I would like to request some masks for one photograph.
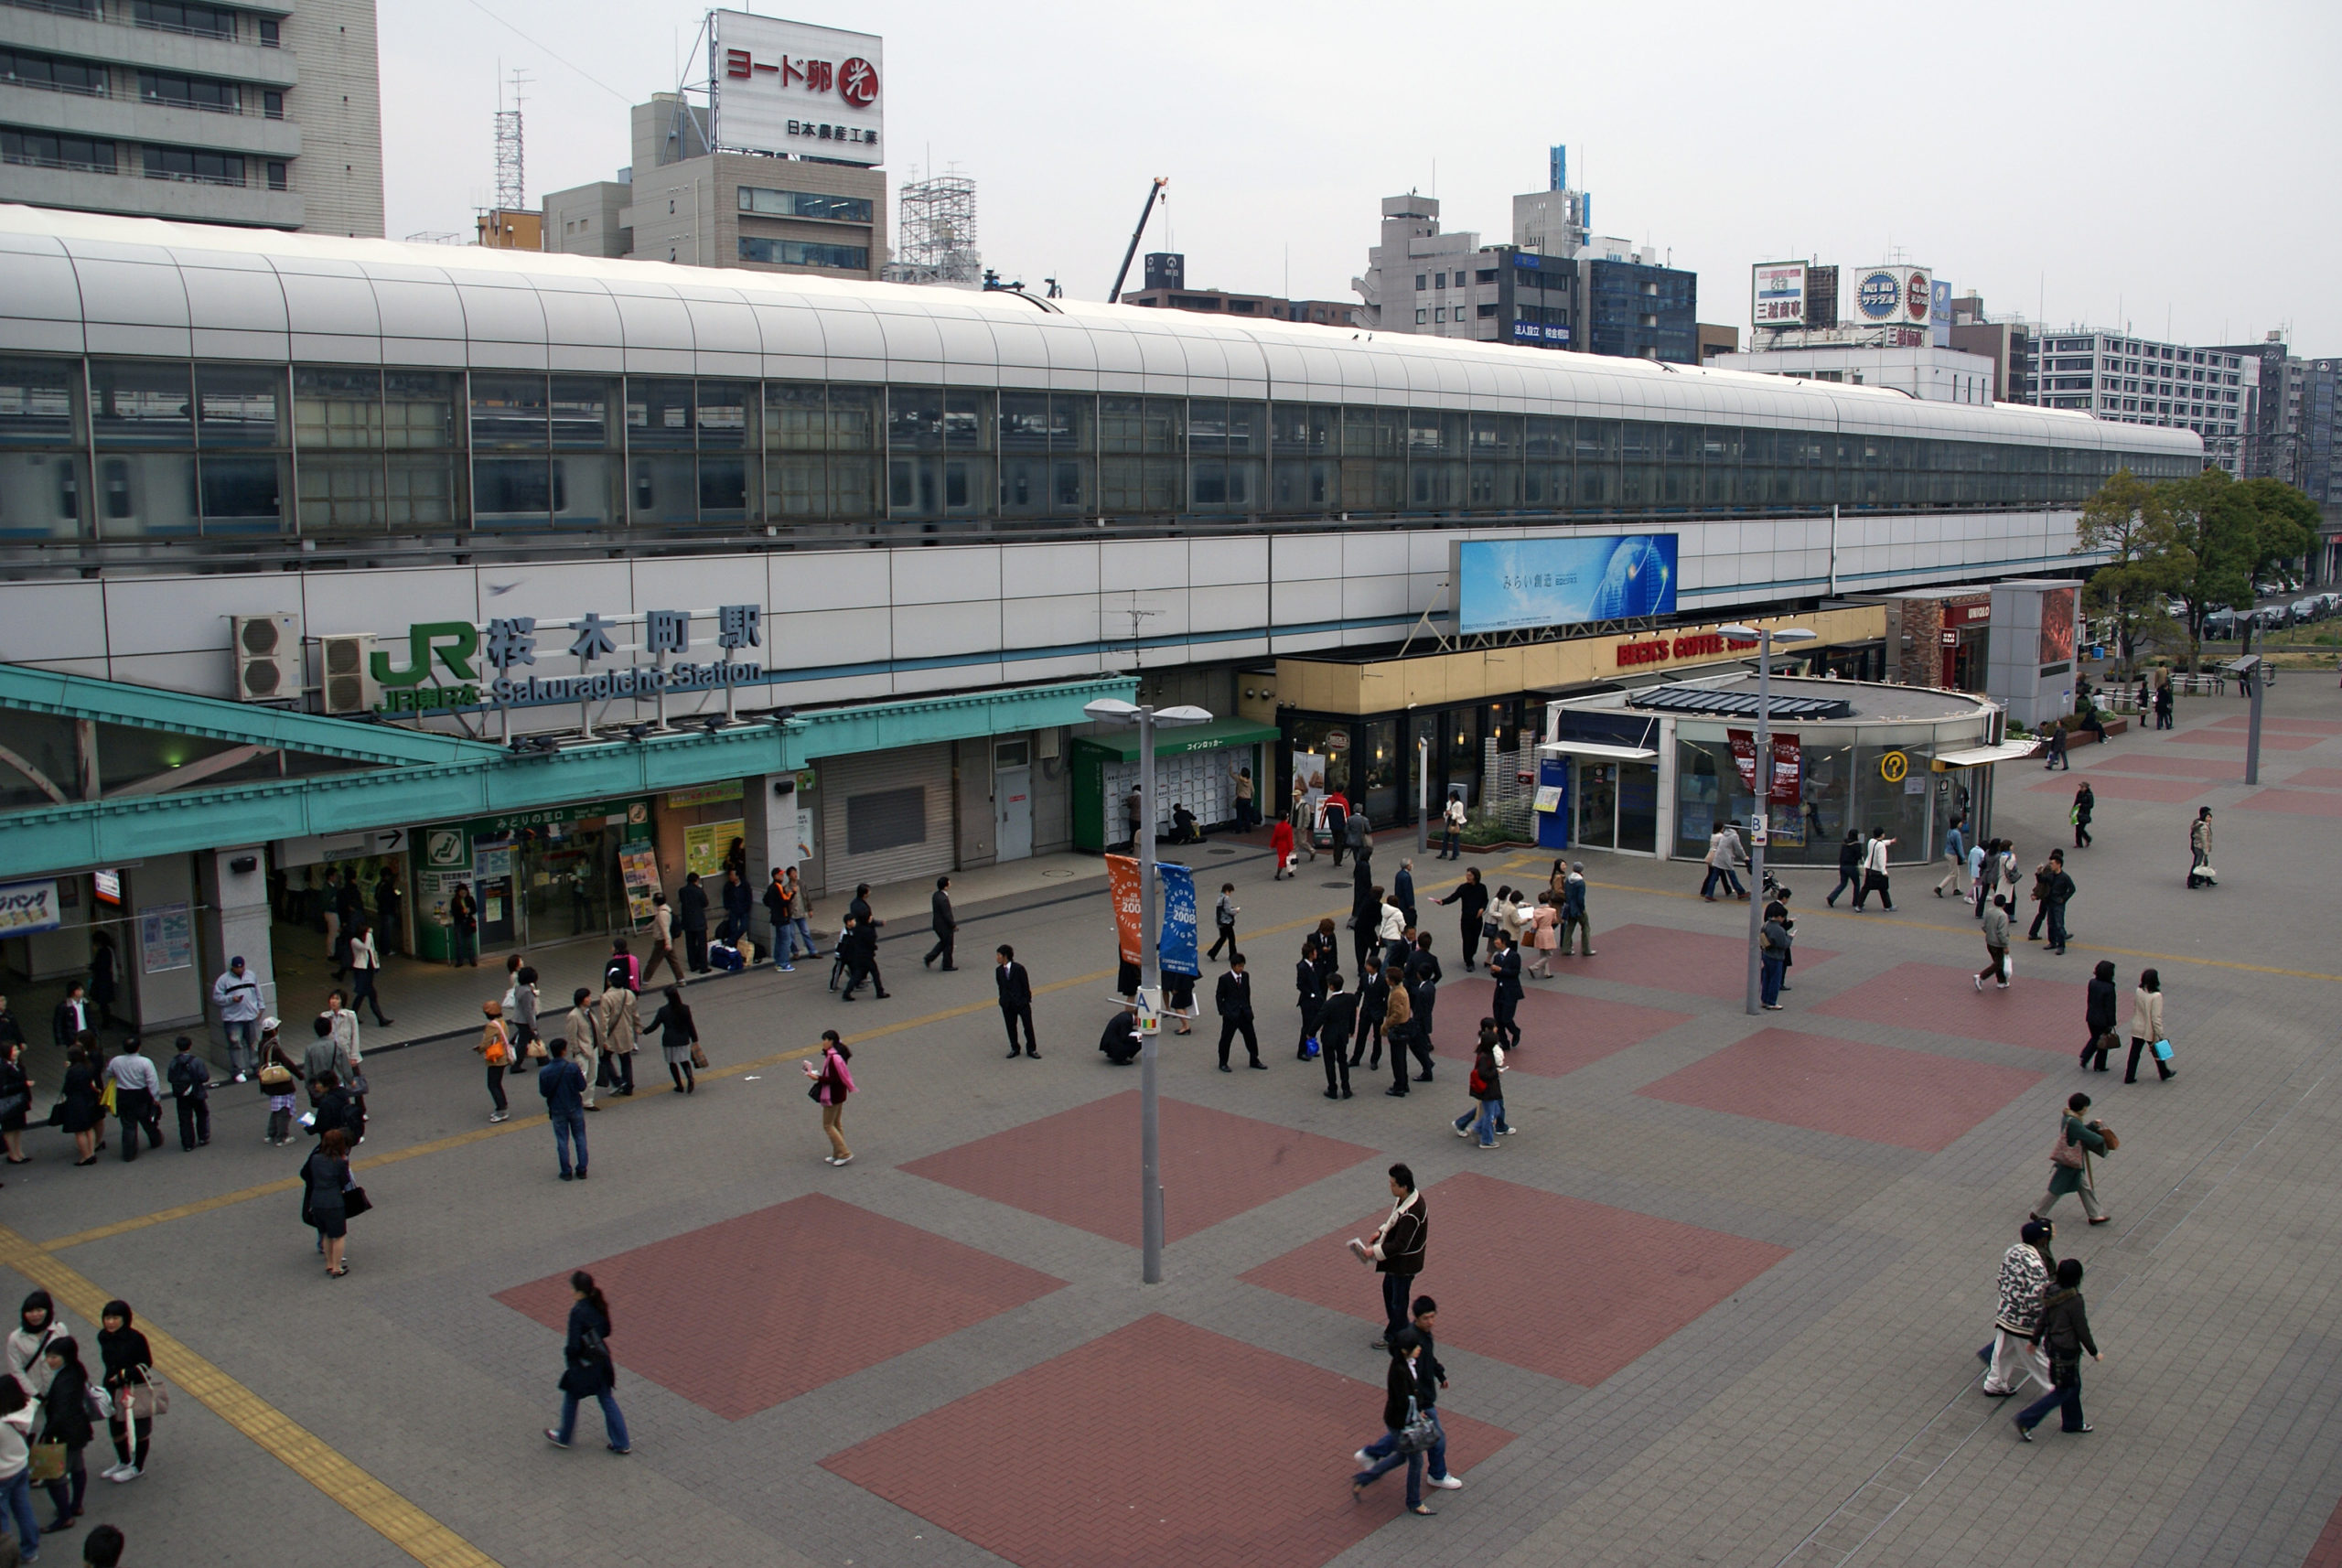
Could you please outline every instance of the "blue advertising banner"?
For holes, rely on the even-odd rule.
[[[1453,546],[1458,629],[1462,635],[1552,627],[1675,612],[1678,537],[1671,534],[1536,538],[1458,542]]]
[[[1156,872],[1163,889],[1164,908],[1158,947],[1158,961],[1163,973],[1195,978],[1200,975],[1198,947],[1197,894],[1191,869],[1182,865],[1157,863]]]

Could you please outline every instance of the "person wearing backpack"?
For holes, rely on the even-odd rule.
[[[591,1273],[578,1270],[569,1277],[575,1298],[568,1316],[564,1350],[565,1369],[558,1383],[564,1398],[559,1426],[544,1430],[544,1435],[556,1448],[571,1447],[580,1401],[589,1397],[597,1401],[605,1423],[607,1448],[621,1456],[632,1451],[624,1418],[614,1398],[615,1367],[606,1342],[613,1326],[607,1301]]]
[[[2058,1199],[2069,1193],[2077,1194],[2091,1226],[2107,1223],[2112,1217],[2104,1212],[2094,1189],[2094,1174],[2089,1160],[2094,1155],[2102,1157],[2115,1147],[2100,1122],[2084,1121],[2082,1114],[2092,1104],[2089,1094],[2077,1092],[2069,1096],[2067,1112],[2062,1115],[2052,1155],[2053,1173],[2047,1193],[2028,1215],[2033,1219],[2046,1220]]]
[[[854,1156],[843,1135],[842,1118],[847,1098],[856,1090],[849,1067],[852,1053],[835,1029],[823,1031],[822,1057],[818,1064],[808,1060],[801,1067],[811,1082],[807,1094],[822,1107],[821,1125],[832,1146],[832,1151],[823,1163],[841,1167],[851,1162]]]

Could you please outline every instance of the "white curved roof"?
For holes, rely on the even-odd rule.
[[[1893,391],[1454,339],[1061,300],[1051,314],[1019,297],[847,280],[471,247],[450,247],[160,221],[0,204],[0,350],[446,368],[541,370],[978,386],[1355,403],[1837,430],[2199,456],[2203,445],[2193,433],[2100,421],[2079,412],[1917,402]]]

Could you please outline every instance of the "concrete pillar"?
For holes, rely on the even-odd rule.
[[[234,956],[245,957],[248,972],[260,987],[264,1015],[280,1015],[282,1006],[274,972],[271,911],[265,876],[266,856],[262,845],[200,852],[196,857],[204,908],[199,967],[202,1002],[208,1018],[210,983]],[[218,1032],[217,1018],[210,1018],[212,1044],[224,1053],[225,1040]],[[249,860],[250,869],[235,869]]]
[[[768,910],[761,902],[774,869],[797,865],[799,858],[797,773],[792,771],[751,777],[744,780],[743,805],[745,846],[748,864],[747,878],[755,901],[752,908],[751,926],[760,954],[776,950]]]
[[[203,975],[194,856],[168,855],[152,859],[124,873],[124,910],[131,919],[120,931],[119,951],[129,1013],[144,1036],[195,1027],[203,1021],[207,980]],[[159,932],[167,941],[183,919],[186,945],[182,953],[169,954],[159,941],[150,952],[145,929],[149,918],[164,922]],[[148,961],[177,965],[148,971]]]

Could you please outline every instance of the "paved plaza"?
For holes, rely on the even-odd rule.
[[[1361,1065],[1354,1100],[1327,1101],[1318,1066],[1294,1060],[1293,961],[1305,929],[1347,908],[1348,872],[1322,859],[1275,884],[1262,846],[1224,839],[1188,853],[1202,879],[1239,885],[1268,1071],[1214,1071],[1215,1020],[1162,1042],[1166,1281],[1140,1284],[1137,1079],[1096,1051],[1114,971],[1106,897],[1097,878],[1011,881],[963,901],[958,973],[922,971],[923,925],[905,908],[881,953],[893,999],[839,1002],[820,962],[692,987],[713,1069],[686,1098],[640,1057],[641,1093],[590,1117],[592,1181],[562,1184],[532,1080],[513,1079],[515,1119],[491,1127],[478,1058],[445,1037],[377,1054],[348,1278],[324,1277],[291,1180],[303,1153],[264,1144],[261,1099],[223,1087],[210,1148],[74,1169],[65,1140],[37,1130],[0,1196],[0,1263],[57,1294],[84,1343],[107,1296],[132,1302],[178,1393],[138,1482],[93,1481],[89,1519],[125,1529],[132,1564],[896,1565],[1141,1568],[1601,1564],[2342,1564],[2342,1155],[2336,1058],[2342,699],[2319,679],[2287,677],[2272,694],[2260,785],[2243,786],[2240,701],[2185,703],[2178,728],[2079,749],[2070,774],[2003,767],[1994,822],[2027,866],[2063,843],[2079,888],[2068,956],[2020,943],[2012,991],[1974,990],[1983,944],[1965,906],[1929,895],[1942,866],[1897,874],[1893,912],[1826,908],[1830,871],[1792,870],[1799,939],[1783,1013],[1742,1011],[1746,907],[1698,900],[1699,866],[1588,854],[1596,955],[1531,982],[1506,1100],[1517,1133],[1486,1153],[1451,1132],[1488,981],[1460,974],[1453,909],[1426,909],[1450,978],[1437,1007],[1437,1079],[1398,1101]],[[2080,1259],[2102,1361],[2083,1364],[2091,1434],[2019,1443],[1978,1381],[2000,1258],[2045,1184],[2057,1108],[2084,1086],[2122,1144],[2099,1169],[2110,1225],[2061,1210],[2058,1254]],[[1390,1162],[1410,1161],[1426,1194],[1452,1464],[1466,1485],[1404,1518],[1395,1476],[1351,1502],[1349,1452],[1380,1432],[1377,1283],[1342,1247],[1380,1218]],[[2084,983],[2099,959],[2161,969],[2179,1075],[2167,1084],[2080,1073]],[[575,1450],[551,1448],[569,1271],[582,1266],[607,1290],[632,1456],[608,1455],[589,1408]],[[850,1167],[832,1168],[800,1067],[829,1026],[854,1045]],[[1042,1057],[1005,1061],[988,954],[1008,940],[1033,972]],[[2219,887],[2185,891],[2187,821],[2215,809]],[[1491,880],[1542,887],[1550,855],[1473,856]],[[2094,848],[2073,851],[2066,805],[2085,776],[2098,792]],[[1425,905],[1456,868],[1414,857]],[[1376,849],[1379,880],[1411,849],[1392,835]],[[71,1533],[43,1543],[45,1563],[78,1559]]]

